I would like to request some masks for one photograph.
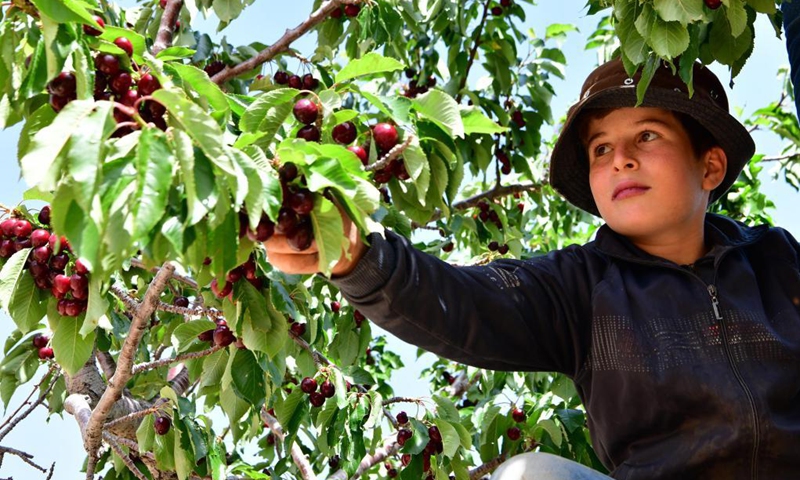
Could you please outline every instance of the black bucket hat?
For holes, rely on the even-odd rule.
[[[739,121],[730,115],[727,97],[722,85],[716,76],[708,68],[696,62],[693,69],[693,97],[689,97],[687,86],[677,73],[673,74],[670,65],[665,62],[658,67],[648,88],[641,106],[662,108],[686,114],[693,118],[709,131],[726,154],[728,159],[727,172],[722,182],[710,195],[711,202],[717,200],[729,189],[754,153],[755,145],[749,133]],[[577,119],[584,110],[632,107],[636,104],[636,88],[641,76],[641,69],[631,78],[626,72],[620,59],[615,59],[600,66],[589,75],[583,85],[579,101],[569,109],[566,120],[553,150],[550,167],[550,184],[561,194],[574,205],[596,216],[600,216],[590,189],[588,157],[579,135]]]

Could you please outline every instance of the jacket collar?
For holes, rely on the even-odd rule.
[[[752,244],[759,240],[766,232],[770,226],[764,225],[749,227],[742,223],[721,215],[706,213],[704,232],[707,242],[712,247],[711,254],[715,259],[715,265],[723,254],[732,249]],[[632,242],[622,235],[617,233],[605,224],[598,229],[594,243],[595,247],[602,253],[624,260],[640,263],[654,264],[654,263],[674,265],[674,263],[662,258],[650,254],[635,246]]]

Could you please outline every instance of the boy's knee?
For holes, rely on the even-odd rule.
[[[502,464],[492,475],[491,480],[599,480],[607,477],[578,463],[552,454],[537,452],[531,452],[514,456]]]

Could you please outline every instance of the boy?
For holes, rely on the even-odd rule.
[[[726,218],[705,213],[708,203],[722,196],[754,153],[754,144],[746,129],[729,114],[724,88],[710,70],[695,64],[693,97],[666,64],[658,69],[641,106],[634,108],[639,73],[630,79],[618,59],[598,67],[585,81],[579,102],[571,108],[551,158],[551,184],[573,204],[606,220],[592,243],[571,246],[531,260],[500,260],[484,267],[456,268],[412,248],[407,240],[387,231],[385,238],[373,234],[367,250],[348,224],[354,258],[340,261],[331,280],[360,311],[399,338],[450,359],[490,370],[559,371],[573,378],[585,406],[594,450],[615,479],[797,479],[800,460],[800,245],[785,230],[763,226],[750,228]],[[608,477],[569,461],[543,454],[524,454],[510,460],[495,473],[494,479],[599,479]],[[266,244],[271,264],[282,270],[297,273],[314,272],[315,254],[293,254],[283,239],[275,236]]]

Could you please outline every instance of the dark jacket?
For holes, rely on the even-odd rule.
[[[721,216],[707,215],[706,240],[715,246],[708,256],[687,267],[645,253],[604,225],[594,241],[583,246],[571,246],[528,261],[500,260],[483,267],[455,267],[414,249],[407,240],[388,231],[385,240],[373,235],[373,245],[351,275],[333,280],[348,300],[379,325],[407,342],[456,361],[488,369],[524,371],[559,371],[573,379],[586,408],[593,444],[599,457],[617,479],[751,479],[774,480],[800,478],[800,246],[783,228],[747,227]]]

